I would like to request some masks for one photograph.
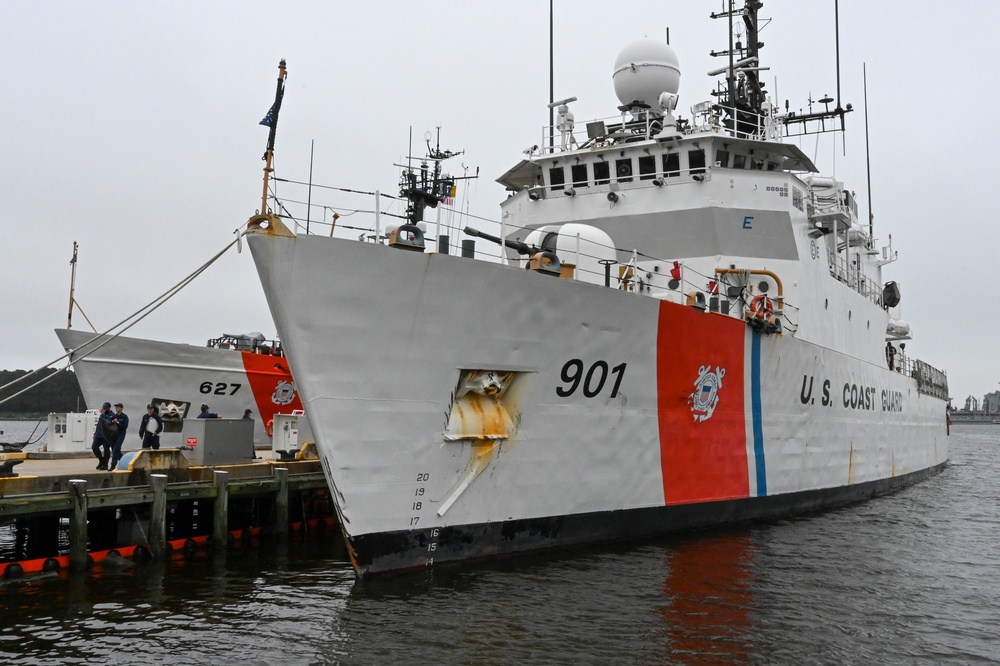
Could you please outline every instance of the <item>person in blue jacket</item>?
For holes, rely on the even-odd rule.
[[[105,421],[110,422],[112,418],[111,413],[111,403],[105,401],[100,410],[100,415],[97,421],[92,444],[92,451],[98,460],[97,470],[107,470],[111,454],[111,443],[104,437],[103,426]]]
[[[118,435],[111,447],[112,460],[108,469],[113,472],[122,456],[122,446],[124,442],[129,422],[129,418],[123,411],[123,404],[119,402],[114,404],[115,413],[111,419],[118,424]]]
[[[213,413],[209,411],[209,405],[203,403],[200,408],[200,414],[195,418],[222,418],[219,414]]]
[[[142,449],[149,449],[158,450],[160,445],[159,435],[162,431],[164,427],[162,419],[156,412],[156,408],[152,403],[147,406],[147,414],[143,416],[139,430],[139,436],[142,441]]]

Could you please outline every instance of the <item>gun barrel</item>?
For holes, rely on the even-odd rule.
[[[516,241],[506,240],[471,227],[468,226],[463,229],[468,236],[480,237],[499,245],[503,245],[509,248],[513,249],[521,254],[531,254],[537,250],[522,242]]]

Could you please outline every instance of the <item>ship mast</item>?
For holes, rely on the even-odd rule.
[[[425,157],[420,158],[420,165],[418,169],[414,169],[411,164],[415,157],[407,156],[408,165],[395,165],[403,169],[400,181],[400,196],[408,201],[406,213],[407,224],[415,225],[423,220],[426,207],[437,208],[438,204],[453,196],[457,181],[478,178],[478,167],[475,176],[454,176],[443,173],[442,166],[444,160],[464,154],[464,151],[453,151],[440,149],[440,127],[438,127],[434,147],[430,146],[432,137],[429,131],[424,137],[427,148]]]
[[[78,244],[74,240],[73,247],[73,255],[70,262],[71,266],[71,281],[69,297],[69,303],[66,329],[72,329],[72,317],[74,307],[78,308],[83,316],[94,332],[97,332],[97,330],[87,316],[80,305],[75,299],[75,282],[78,253]]]
[[[77,255],[78,257],[78,245],[76,241],[73,242],[73,253],[71,261],[72,268],[71,271],[71,279],[67,323],[66,329],[72,329],[72,318],[74,302],[75,282]]]
[[[729,22],[729,48],[722,51],[710,51],[712,57],[727,57],[728,66],[711,74],[726,73],[726,88],[712,93],[718,97],[720,107],[730,115],[733,128],[740,132],[755,133],[761,128],[763,115],[762,111],[766,96],[758,73],[768,68],[760,68],[759,51],[764,44],[759,41],[759,33],[757,12],[764,4],[759,0],[746,0],[743,9],[735,9],[733,0],[728,0],[728,10],[710,14],[710,19],[726,18]],[[733,40],[735,17],[741,17],[745,27],[745,42]]]
[[[730,24],[730,47],[726,50],[709,52],[712,57],[728,57],[729,65],[709,73],[713,75],[726,74],[726,87],[711,93],[718,98],[717,110],[724,112],[729,116],[726,121],[727,126],[741,134],[758,134],[763,127],[765,116],[776,112],[767,105],[766,93],[759,72],[769,69],[761,66],[759,53],[764,44],[759,39],[759,26],[758,11],[765,4],[759,0],[745,0],[742,9],[735,8],[735,0],[727,0],[728,10],[710,14],[712,19],[727,18]],[[822,111],[812,111],[811,105],[808,113],[787,112],[783,119],[786,135],[795,136],[845,130],[845,115],[853,110],[852,105],[842,106],[840,98],[839,3],[835,3],[836,56],[837,66],[837,99],[827,96],[818,101],[825,105]],[[733,24],[736,17],[741,18],[745,27],[745,41],[733,41]],[[835,109],[829,109],[829,103],[835,103]],[[839,118],[839,123],[826,123]]]
[[[259,124],[264,125],[270,128],[266,150],[262,158],[265,162],[261,205],[260,213],[267,213],[267,198],[270,175],[273,171],[273,155],[278,117],[283,97],[285,81],[287,77],[286,62],[283,58],[279,63],[279,72],[274,102],[264,118]]]

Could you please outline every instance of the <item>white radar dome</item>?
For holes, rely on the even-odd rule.
[[[613,79],[615,93],[622,104],[627,106],[636,100],[643,103],[654,109],[658,109],[658,100],[663,92],[677,94],[679,88],[680,72],[678,60],[675,51],[666,43],[655,39],[643,38],[629,44],[620,52],[615,61]]]

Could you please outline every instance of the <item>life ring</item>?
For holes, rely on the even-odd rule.
[[[271,419],[266,422],[265,427],[266,432],[269,437],[273,437],[273,419]]]
[[[773,303],[771,299],[763,295],[757,295],[751,300],[750,307],[750,313],[752,317],[759,319],[766,319],[771,316],[773,309]]]

